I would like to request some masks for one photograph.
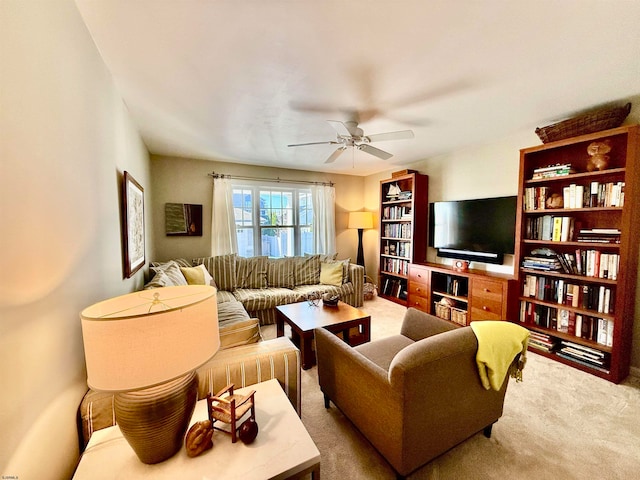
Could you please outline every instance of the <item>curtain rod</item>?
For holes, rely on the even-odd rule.
[[[311,185],[334,186],[334,182],[322,182],[302,180],[293,180],[281,179],[280,177],[272,178],[260,177],[246,176],[223,174],[213,172],[208,175],[214,178],[214,179],[219,178],[237,179],[244,180],[251,180],[268,181],[280,183],[306,184]]]

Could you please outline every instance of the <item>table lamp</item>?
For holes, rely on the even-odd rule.
[[[364,267],[363,240],[363,230],[373,228],[373,221],[372,212],[350,212],[349,215],[348,228],[357,228],[359,240],[356,263]]]
[[[152,464],[168,459],[180,450],[197,400],[198,379],[196,369],[210,359],[220,347],[217,312],[216,288],[204,285],[190,285],[146,290],[111,298],[88,307],[80,313],[89,386],[95,390],[114,392],[115,417],[123,435],[143,463]]]

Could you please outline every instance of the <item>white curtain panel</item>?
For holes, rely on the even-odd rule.
[[[237,253],[237,239],[233,203],[233,189],[230,179],[222,178],[214,178],[213,187],[211,247],[211,256]]]
[[[316,249],[315,253],[326,254],[332,254],[336,252],[335,225],[335,188],[331,186],[316,185],[312,187],[312,196],[314,216],[313,225],[314,240]]]

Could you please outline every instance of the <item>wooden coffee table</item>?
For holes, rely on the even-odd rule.
[[[315,328],[325,328],[333,333],[341,333],[343,338],[349,345],[353,346],[370,341],[370,315],[341,301],[335,307],[325,306],[321,303],[316,307],[305,301],[276,307],[277,313],[277,337],[284,336],[284,327],[285,321],[292,329],[292,339],[300,349],[303,369],[307,369],[315,365],[315,356],[312,346]],[[351,328],[357,328],[357,334],[350,334]]]

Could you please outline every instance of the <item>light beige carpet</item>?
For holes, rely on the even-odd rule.
[[[506,395],[503,417],[494,425],[492,438],[488,439],[480,433],[442,455],[411,475],[409,479],[497,479],[633,479],[640,478],[640,381],[632,377],[619,386],[529,352],[523,383],[510,382]],[[302,372],[302,420],[321,453],[321,479],[395,479],[395,473],[388,464],[333,404],[329,410],[324,409],[323,397],[317,382],[317,371],[316,367]],[[372,316],[372,339],[398,333],[405,308],[377,297],[362,307]],[[275,326],[263,327],[265,338],[275,337]],[[425,437],[439,432],[424,432]]]

